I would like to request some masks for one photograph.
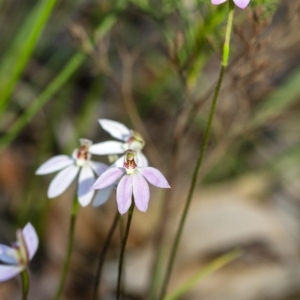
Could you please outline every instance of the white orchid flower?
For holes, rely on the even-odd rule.
[[[30,261],[33,257],[37,250],[39,242],[37,234],[34,228],[31,223],[27,223],[27,225],[22,229],[17,230],[17,240],[11,247],[1,244],[0,245],[0,259],[4,264],[0,264],[0,282],[8,280],[12,278],[23,271],[28,265]]]
[[[148,161],[144,154],[141,152],[145,144],[144,140],[140,134],[134,131],[129,129],[121,123],[114,121],[106,119],[99,119],[100,126],[106,131],[113,137],[121,141],[122,142],[114,141],[108,141],[100,143],[94,144],[90,147],[90,153],[97,155],[106,155],[123,154],[125,150],[131,149],[136,151],[139,164],[139,166],[148,166]],[[114,165],[119,167],[123,167],[124,155],[115,161]]]
[[[51,182],[46,195],[50,198],[54,198],[62,194],[71,184],[79,173],[78,180],[77,194],[79,202],[83,207],[88,205],[92,200],[95,192],[89,189],[95,181],[96,176],[100,176],[108,168],[105,164],[91,160],[91,155],[89,151],[92,141],[85,139],[80,139],[80,147],[74,150],[72,156],[62,155],[58,155],[51,158],[39,167],[36,172],[36,175],[44,175],[59,171],[60,171]],[[111,186],[97,194],[92,205],[97,206],[104,204],[108,198],[113,187]]]
[[[117,203],[119,212],[122,214],[126,213],[131,205],[132,201],[132,194],[134,197],[135,204],[140,211],[145,212],[148,208],[148,204],[150,197],[149,187],[147,181],[156,186],[162,188],[171,188],[166,179],[160,171],[151,167],[142,167],[138,166],[137,161],[136,151],[130,149],[125,152],[123,168],[116,167],[110,168],[99,177],[94,184],[91,189],[102,189],[109,186],[122,177],[117,186]]]

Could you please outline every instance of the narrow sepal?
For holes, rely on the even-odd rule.
[[[48,190],[47,194],[49,198],[54,198],[62,194],[71,184],[77,175],[79,170],[79,167],[72,165],[58,173],[51,182],[49,187]]]
[[[164,176],[159,170],[152,167],[146,167],[142,168],[138,168],[138,171],[153,185],[162,188],[170,188],[170,186]]]
[[[117,199],[118,211],[121,213],[119,214],[123,214],[127,212],[132,202],[132,176],[130,175],[124,175],[120,181],[117,188]]]
[[[93,171],[90,166],[91,165],[85,164],[81,169],[79,174],[78,185],[77,194],[80,205],[84,207],[88,205],[92,200],[95,191],[90,189],[93,184],[94,184],[95,180],[95,176]]]
[[[133,184],[132,182],[133,188],[133,192],[135,204],[140,211],[144,212],[148,209],[148,205],[150,197],[150,193],[148,184],[146,180],[144,178],[139,172],[134,172],[136,173],[132,175],[133,180],[132,178]]]
[[[38,175],[43,175],[52,173],[60,170],[67,167],[68,166],[73,164],[75,162],[74,161],[71,157],[64,155],[59,155],[51,158],[41,165],[37,170],[35,174]]]

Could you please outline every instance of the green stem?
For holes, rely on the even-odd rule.
[[[21,272],[20,277],[21,275],[22,285],[22,300],[27,300],[27,298],[30,286],[30,281],[29,274],[27,269],[25,269]]]
[[[104,243],[102,250],[99,256],[99,259],[97,268],[96,273],[92,299],[96,300],[97,298],[97,291],[99,290],[101,275],[101,273],[105,259],[106,254],[108,249],[111,242],[112,237],[116,228],[119,219],[119,215],[118,211],[117,211],[111,227],[109,232]]]
[[[121,296],[121,283],[123,266],[123,262],[124,258],[125,250],[126,245],[130,227],[133,214],[134,206],[134,201],[132,201],[132,203],[128,213],[128,217],[124,235],[122,242],[119,260],[118,277],[117,289],[117,293],[116,300],[119,300]]]
[[[55,300],[59,300],[63,289],[65,284],[66,279],[69,267],[72,249],[73,248],[74,236],[76,219],[79,209],[80,206],[76,196],[75,195],[73,202],[73,203],[70,220],[70,224],[68,238],[68,243],[66,256],[64,264],[59,283],[56,293],[54,297]]]
[[[177,252],[179,243],[182,233],[191,202],[194,192],[198,177],[198,175],[209,139],[210,134],[214,115],[219,94],[229,58],[230,40],[234,10],[234,5],[232,1],[233,0],[229,0],[229,11],[226,32],[224,45],[223,50],[222,63],[217,84],[215,90],[210,110],[209,117],[206,127],[203,141],[193,174],[188,194],[183,212],[180,221],[173,245],[171,250],[171,254],[168,262],[166,274],[164,278],[161,293],[159,299],[163,299],[166,293],[172,270]]]

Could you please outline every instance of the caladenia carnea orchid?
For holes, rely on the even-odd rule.
[[[81,206],[87,206],[91,202],[94,195],[94,191],[89,189],[95,181],[96,176],[100,176],[107,168],[105,164],[98,162],[92,161],[91,158],[90,148],[93,142],[87,139],[80,139],[80,147],[74,150],[72,156],[62,155],[58,155],[51,158],[41,165],[36,171],[36,175],[44,175],[59,171],[59,172],[50,183],[47,194],[49,198],[54,198],[62,194],[71,184],[78,175],[78,183],[77,194],[78,200]],[[107,187],[107,189],[96,194],[94,201],[94,206],[98,206],[106,202],[110,194],[112,187]]]
[[[16,242],[12,244],[12,247],[0,244],[0,261],[5,264],[0,264],[0,282],[8,280],[21,273],[23,289],[23,299],[27,299],[27,296],[29,288],[29,277],[27,272],[27,268],[30,261],[33,257],[37,250],[39,242],[37,234],[33,226],[28,222],[27,225],[22,229],[18,229],[16,234],[17,238]]]
[[[153,185],[162,188],[171,188],[166,179],[160,171],[152,167],[143,167],[138,165],[136,150],[129,149],[125,152],[123,164],[123,168],[117,167],[110,168],[99,177],[94,184],[91,189],[103,189],[111,185],[121,177],[117,187],[117,203],[120,214],[126,213],[131,205],[133,196],[136,207],[141,211],[144,212],[148,209],[148,204],[150,197],[149,187],[147,181],[148,181]]]
[[[233,0],[234,3],[235,3],[235,5],[242,9],[243,9],[247,7],[250,1],[251,0]],[[227,1],[228,0],[211,0],[211,3],[215,5],[221,4]],[[231,1],[233,1],[231,0],[229,0]]]
[[[114,141],[108,141],[100,143],[95,144],[90,147],[90,153],[97,155],[110,155],[123,154],[125,150],[131,149],[136,151],[137,158],[140,166],[148,166],[148,160],[142,152],[142,150],[145,146],[145,142],[140,134],[134,131],[129,129],[121,123],[114,121],[106,119],[99,119],[100,126],[106,131],[113,137],[121,141],[122,142]],[[124,157],[123,156],[115,161],[114,165],[121,167],[123,166]]]

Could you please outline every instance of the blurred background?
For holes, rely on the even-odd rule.
[[[151,165],[161,170],[173,188],[168,192],[152,188],[148,213],[135,212],[126,251],[125,299],[148,299],[152,285],[157,294],[161,280],[203,138],[213,92],[219,72],[221,52],[228,9],[227,5],[212,6],[209,0],[60,0],[1,0],[0,8],[0,243],[8,244],[15,239],[15,230],[30,221],[37,229],[40,240],[39,249],[30,266],[32,283],[29,299],[51,299],[56,288],[66,249],[70,210],[76,186],[69,188],[62,196],[51,200],[47,199],[46,192],[53,175],[35,176],[37,167],[54,155],[71,153],[79,145],[78,138],[87,138],[97,143],[111,138],[98,124],[99,117],[116,120],[139,132],[147,142],[144,151]],[[223,84],[213,124],[210,140],[199,176],[199,180],[183,235],[169,288],[170,292],[222,255],[235,249],[243,249],[242,255],[222,268],[205,277],[178,299],[233,300],[283,300],[300,299],[300,36],[300,1],[252,0],[245,10],[235,9],[230,62]],[[64,295],[65,299],[90,299],[98,256],[115,214],[116,202],[114,192],[108,202],[99,208],[81,208],[76,225],[75,242],[68,279]],[[98,299],[115,299],[117,267],[120,244],[120,230],[116,230],[108,253]],[[0,299],[20,299],[20,280],[17,278],[0,284]],[[158,279],[153,284],[153,268],[159,245],[163,245],[158,268]],[[109,163],[107,157],[93,156],[94,160]]]

